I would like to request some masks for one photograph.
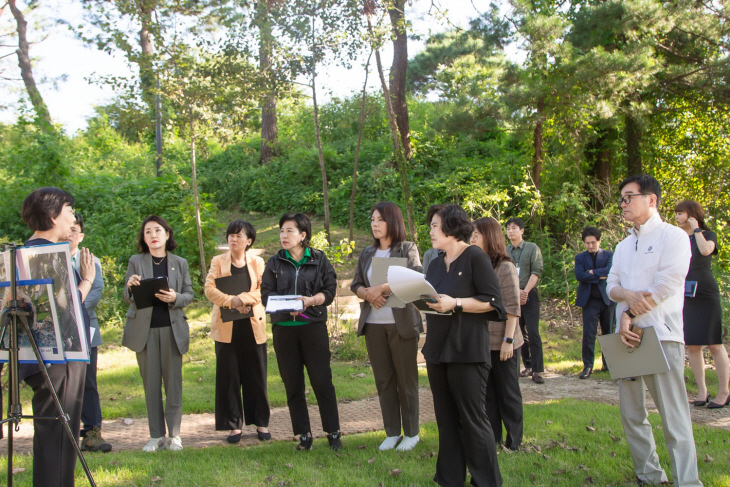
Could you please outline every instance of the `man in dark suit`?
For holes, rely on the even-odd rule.
[[[586,379],[592,374],[595,355],[595,342],[599,322],[602,334],[611,334],[614,323],[616,303],[610,300],[606,291],[606,280],[612,265],[613,252],[600,248],[601,232],[598,228],[589,226],[582,231],[582,238],[587,250],[579,254],[575,258],[574,272],[579,284],[576,301],[576,305],[583,308],[583,327],[582,358],[584,366],[579,378]],[[607,365],[604,358],[603,363],[603,370],[608,370]]]

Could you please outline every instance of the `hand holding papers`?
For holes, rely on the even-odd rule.
[[[394,266],[388,267],[387,277],[388,283],[393,293],[402,301],[408,303],[412,303],[420,310],[430,314],[441,314],[428,307],[423,299],[425,297],[437,298],[439,295],[430,283],[426,280],[424,275],[416,271],[404,267]]]
[[[299,312],[304,311],[303,301],[299,299],[302,295],[270,295],[266,307],[266,313],[291,312]]]

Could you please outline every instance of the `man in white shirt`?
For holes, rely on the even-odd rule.
[[[617,319],[622,342],[628,346],[633,346],[628,340],[639,341],[639,336],[629,330],[632,323],[640,328],[654,326],[670,367],[668,372],[637,377],[633,380],[619,380],[621,418],[633,460],[635,471],[640,481],[649,484],[659,484],[668,480],[665,472],[660,465],[645,403],[645,391],[647,387],[662,418],[666,446],[671,460],[674,486],[703,486],[698,477],[697,460],[684,378],[684,349],[683,326],[684,280],[688,271],[691,254],[689,241],[682,230],[661,220],[657,210],[661,197],[661,186],[653,176],[642,175],[628,177],[619,186],[624,220],[634,223],[629,236],[617,245],[607,283],[607,291],[612,300],[617,302]]]

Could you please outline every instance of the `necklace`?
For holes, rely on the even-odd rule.
[[[153,255],[152,259],[154,264],[156,265],[160,265],[165,261],[166,257],[167,256],[162,257],[160,261],[159,262],[155,260],[155,258]]]
[[[450,265],[458,258],[469,245],[465,245],[454,257],[454,258],[447,262],[445,257],[444,262],[446,266],[446,271],[449,272]]]

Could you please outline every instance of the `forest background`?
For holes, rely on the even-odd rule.
[[[411,3],[404,0],[260,0],[82,0],[87,13],[84,24],[67,26],[76,36],[106,52],[122,52],[132,68],[129,76],[97,79],[116,88],[115,100],[97,108],[86,129],[70,135],[55,124],[33,76],[32,39],[45,22],[64,23],[62,11],[56,19],[33,18],[40,1],[6,0],[0,11],[0,82],[22,82],[18,122],[0,125],[0,239],[21,242],[29,236],[20,216],[21,200],[35,187],[53,185],[72,192],[90,230],[85,242],[102,260],[107,288],[98,310],[101,323],[122,324],[121,281],[142,219],[153,212],[166,218],[175,229],[181,255],[187,259],[198,291],[226,221],[221,220],[232,211],[273,215],[298,210],[324,218],[325,231],[318,241],[334,256],[348,243],[330,241],[330,223],[367,230],[370,210],[377,201],[390,200],[402,205],[410,236],[424,252],[430,247],[424,214],[431,203],[461,203],[474,218],[490,215],[503,222],[516,215],[528,222],[525,237],[541,246],[546,264],[541,292],[571,302],[577,287],[572,271],[574,255],[581,250],[580,231],[588,223],[604,229],[604,248],[612,248],[625,236],[626,226],[620,216],[617,185],[625,176],[645,172],[657,177],[665,190],[661,211],[665,220],[673,221],[675,203],[692,198],[706,207],[708,225],[719,235],[720,253],[714,262],[727,317],[730,275],[728,271],[730,138],[730,20],[727,0],[591,0],[585,1],[511,0],[496,4],[474,2],[476,14],[467,29],[455,27],[436,36],[414,31],[408,16]],[[369,76],[380,79],[382,88],[318,103],[317,78],[334,65],[346,66],[363,63]],[[414,56],[408,56],[407,38],[426,37],[426,48]],[[385,44],[393,45],[393,64],[383,67],[379,54]],[[525,54],[523,61],[511,60],[504,52],[516,44]],[[432,1],[431,12],[448,23],[449,12]]]

